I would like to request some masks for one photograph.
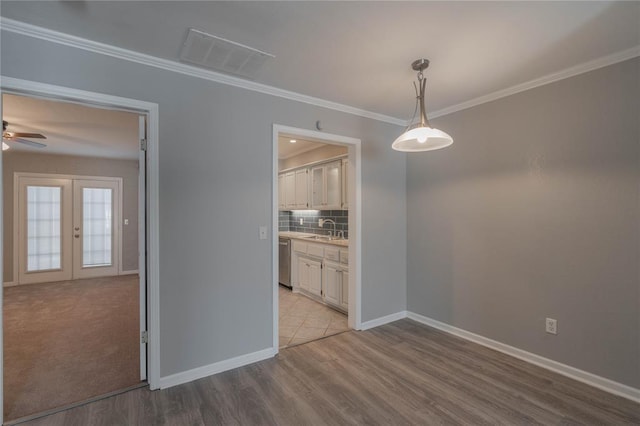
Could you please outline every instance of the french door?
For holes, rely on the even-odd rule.
[[[57,178],[53,174],[45,177],[17,176],[18,247],[19,282],[23,284],[117,275],[119,270],[120,206],[120,196],[121,182],[120,178],[94,178],[88,179],[71,177]]]

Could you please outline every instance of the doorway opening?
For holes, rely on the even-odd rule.
[[[2,114],[7,123],[2,156],[3,182],[3,324],[3,418],[10,423],[36,417],[104,396],[147,384],[147,351],[144,339],[147,329],[147,159],[139,141],[147,138],[147,115],[143,113],[2,91]],[[33,144],[30,136],[35,133],[43,135]]]
[[[322,338],[360,327],[360,140],[319,132],[274,125],[274,132],[274,272],[274,348],[282,349]]]

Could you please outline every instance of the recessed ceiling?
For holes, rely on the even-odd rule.
[[[134,113],[89,107],[77,104],[7,94],[3,94],[3,120],[9,121],[8,130],[18,132],[29,132],[40,133],[46,136],[46,140],[35,140],[47,144],[45,148],[36,148],[15,142],[7,141],[11,151],[50,154],[60,154],[121,159],[138,159],[138,115]]]
[[[321,148],[325,143],[311,141],[302,139],[298,137],[286,135],[281,135],[278,139],[278,160],[287,159],[315,149]],[[295,140],[295,143],[291,143],[291,140]]]
[[[432,61],[427,72],[427,111],[435,111],[539,78],[640,45],[640,2],[536,2],[344,2],[326,1],[278,2],[213,1],[201,2],[168,1],[156,2],[141,1],[67,2],[3,1],[0,13],[5,17],[177,62],[189,27],[274,54],[254,80],[261,83],[403,119],[410,118],[414,105],[412,60],[424,57]]]

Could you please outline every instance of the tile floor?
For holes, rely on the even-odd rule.
[[[279,291],[279,346],[283,348],[319,339],[319,338],[336,334],[349,330],[347,323],[347,316],[339,312],[298,293],[293,293],[289,290],[280,286]]]

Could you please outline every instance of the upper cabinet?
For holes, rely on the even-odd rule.
[[[323,210],[348,210],[348,192],[350,191],[348,181],[348,160],[342,160],[336,160],[312,166],[286,171],[278,175],[278,205],[280,210],[306,209]]]
[[[341,161],[334,161],[332,162],[316,166],[311,169],[311,185],[312,189],[311,198],[311,208],[321,210],[337,210],[342,209],[342,182],[341,178],[342,172],[342,168]]]
[[[278,175],[278,193],[279,201],[278,205],[280,210],[295,209],[306,209],[309,207],[308,192],[308,169],[298,169],[300,170],[291,171]]]
[[[341,174],[342,178],[342,210],[348,210],[348,206],[350,190],[349,181],[349,159],[342,159],[342,170]]]

